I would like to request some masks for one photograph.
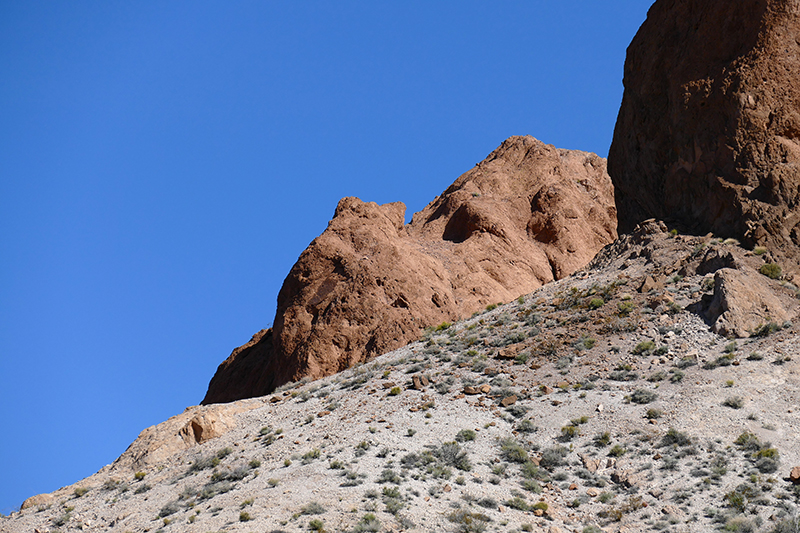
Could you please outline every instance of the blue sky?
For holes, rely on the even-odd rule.
[[[340,197],[353,195],[370,202],[405,201],[408,218],[511,135],[529,134],[558,147],[607,154],[620,101],[625,49],[645,17],[651,0],[476,2],[472,1],[134,2],[0,0],[0,425],[0,511],[9,512],[29,496],[71,484],[116,459],[143,429],[199,403],[218,364],[259,329],[271,326],[280,283],[302,250],[324,229]]]

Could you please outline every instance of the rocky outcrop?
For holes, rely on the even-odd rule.
[[[747,337],[772,323],[781,325],[792,316],[788,310],[793,307],[793,296],[775,282],[753,270],[726,268],[722,268],[714,273],[714,294],[706,296],[691,310],[699,311],[710,324],[713,331],[727,337]]]
[[[261,331],[220,365],[210,384],[203,404],[225,402],[267,394],[279,385],[305,377],[320,378],[399,347],[418,337],[423,328],[466,316],[492,303],[511,300],[555,279],[563,278],[586,264],[598,250],[615,239],[616,214],[613,202],[613,190],[604,160],[595,154],[557,149],[530,137],[512,137],[462,177],[405,225],[405,207],[401,202],[379,205],[348,197],[341,200],[328,227],[301,255],[287,277],[278,296],[276,317],[272,329]]]
[[[709,232],[726,237],[736,237],[748,246],[762,245],[785,260],[785,269],[795,270],[800,248],[800,78],[800,13],[797,2],[782,0],[738,0],[734,2],[711,2],[703,0],[657,0],[627,51],[624,75],[624,95],[609,155],[609,173],[614,181],[620,233],[630,232],[639,221],[654,217],[699,235]]]
[[[111,466],[111,470],[141,470],[158,463],[164,462],[180,451],[202,444],[225,434],[237,426],[235,415],[262,406],[261,400],[252,400],[248,402],[238,402],[233,404],[189,407],[184,412],[157,425],[146,428],[119,458]]]

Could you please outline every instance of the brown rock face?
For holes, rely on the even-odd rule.
[[[625,91],[609,155],[609,172],[614,181],[620,233],[630,232],[638,222],[653,217],[678,224],[688,231],[740,238],[747,245],[763,245],[786,259],[800,257],[800,25],[800,10],[795,0],[737,0],[733,2],[714,2],[706,0],[658,0],[650,9],[647,18],[628,49],[624,77]]]
[[[511,137],[414,217],[409,225],[404,224],[405,206],[401,203],[379,205],[354,198],[342,198],[327,229],[307,247],[289,273],[278,296],[278,305],[273,328],[259,332],[249,343],[237,349],[218,368],[203,403],[208,404],[264,395],[286,382],[329,375],[399,347],[417,338],[425,327],[464,317],[491,303],[510,300],[583,267],[598,250],[615,239],[616,216],[611,182],[606,172],[605,160],[591,153],[555,149],[531,137]]]

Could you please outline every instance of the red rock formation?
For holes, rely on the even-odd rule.
[[[609,172],[614,182],[620,232],[630,232],[638,222],[653,217],[680,225],[684,230],[738,238],[748,245],[763,245],[788,261],[784,268],[796,264],[800,248],[800,41],[800,12],[796,3],[785,0],[737,0],[729,3],[704,0],[658,0],[649,10],[648,16],[628,49],[624,77],[625,91],[609,155]]]
[[[548,282],[568,275],[585,265],[599,249],[615,239],[616,216],[610,179],[606,172],[605,160],[591,153],[560,150],[529,137],[511,137],[481,163],[463,175],[440,196],[404,225],[405,206],[400,202],[380,206],[353,198],[342,198],[327,229],[307,247],[289,273],[278,296],[278,305],[273,328],[259,332],[249,343],[237,349],[218,368],[203,403],[214,403],[267,394],[280,385],[306,376],[320,378],[399,347],[417,338],[425,327],[467,316],[490,303],[509,301]]]

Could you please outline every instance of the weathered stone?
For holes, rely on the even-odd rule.
[[[225,434],[237,425],[236,415],[264,405],[261,400],[249,400],[234,403],[209,406],[192,407],[160,424],[146,428],[119,458],[111,466],[111,470],[124,469],[144,470],[147,466],[164,462],[179,451],[201,444]]]
[[[612,472],[611,476],[611,480],[615,483],[620,484],[628,488],[638,484],[638,478],[635,473],[629,470],[621,469],[617,469]]]
[[[792,297],[787,294],[782,301],[778,286],[773,290],[773,281],[755,271],[722,268],[714,274],[714,295],[705,295],[699,303],[689,307],[692,311],[697,312],[710,324],[713,331],[724,336],[746,337],[760,326],[772,321],[781,324],[791,316],[786,307],[796,305]]]
[[[415,374],[412,378],[413,388],[419,391],[424,390],[429,384],[429,380],[423,375],[419,374]]]
[[[202,403],[207,404],[265,395],[286,382],[326,376],[370,359],[417,339],[424,328],[464,317],[499,301],[509,301],[555,279],[564,278],[583,266],[604,246],[616,238],[616,213],[613,202],[613,189],[602,158],[590,153],[560,150],[529,137],[511,137],[475,168],[462,175],[440,196],[405,224],[405,205],[398,203],[379,205],[354,198],[341,199],[326,230],[308,246],[289,273],[279,293],[274,327],[259,332],[245,345],[237,349],[219,366]]]
[[[500,401],[500,404],[504,407],[508,407],[515,404],[517,401],[517,397],[516,395],[513,395],[505,397]]]
[[[477,388],[473,386],[465,386],[463,390],[464,394],[471,395],[475,395],[480,394],[480,390]]]
[[[800,484],[800,466],[796,466],[792,468],[792,469],[789,476],[789,480],[794,484]]]
[[[479,387],[479,391],[483,394],[488,394],[491,390],[491,386],[487,384],[484,384]]]
[[[33,507],[45,507],[50,505],[54,502],[54,497],[50,494],[40,494],[28,498],[21,504],[20,509],[22,510]]]
[[[624,72],[625,90],[609,154],[609,172],[614,180],[620,232],[630,232],[638,222],[653,217],[671,222],[696,235],[708,234],[738,238],[747,246],[762,245],[787,260],[786,265],[796,271],[800,247],[800,80],[800,54],[796,54],[800,15],[794,3],[783,0],[738,0],[734,2],[710,2],[703,0],[657,0],[628,48]]]
[[[384,382],[382,385],[383,388],[387,390],[392,388],[396,386],[396,383],[392,382]]]
[[[664,288],[663,283],[655,281],[652,277],[647,275],[639,288],[639,293],[646,293],[652,290],[659,290]]]
[[[519,343],[517,344],[513,344],[499,350],[496,356],[499,359],[514,360],[519,353],[524,347],[525,344]]]

